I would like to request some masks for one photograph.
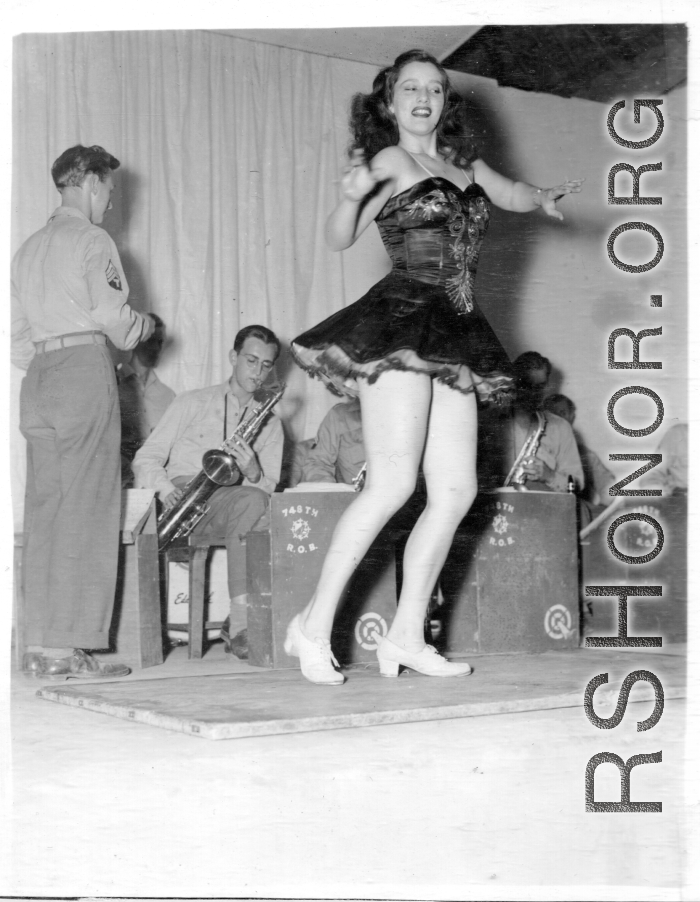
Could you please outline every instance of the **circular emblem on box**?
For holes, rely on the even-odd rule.
[[[358,644],[363,648],[369,650],[376,649],[380,641],[388,632],[388,627],[384,618],[373,612],[367,612],[360,617],[357,622],[355,628],[355,637]]]
[[[547,635],[556,640],[569,639],[575,634],[572,628],[572,619],[570,611],[563,605],[558,604],[549,608],[545,614],[544,621],[544,625]]]
[[[308,522],[300,518],[292,523],[291,531],[295,539],[302,540],[310,535],[310,528]]]

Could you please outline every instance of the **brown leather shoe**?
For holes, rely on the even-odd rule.
[[[220,637],[224,644],[224,649],[226,654],[232,654],[242,660],[247,660],[248,656],[248,652],[247,629],[240,630],[232,639],[230,635],[230,619],[228,616],[222,624],[220,631]]]
[[[235,656],[242,660],[248,660],[248,648],[247,629],[243,629],[236,634],[230,641],[230,652]]]
[[[36,653],[25,653],[23,660],[23,673],[49,680],[85,679],[106,679],[126,676],[131,672],[128,666],[121,664],[107,664],[98,661],[82,649],[74,649],[73,654],[62,658],[52,658]]]

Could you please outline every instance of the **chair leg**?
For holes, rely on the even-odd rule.
[[[189,635],[188,658],[193,659],[200,659],[203,655],[203,649],[205,614],[205,600],[204,595],[205,587],[206,564],[209,547],[190,548],[189,586],[190,592],[189,625]]]
[[[165,596],[162,600],[164,614],[163,635],[164,645],[168,647],[168,638],[169,634],[168,627],[169,603],[170,599],[169,584],[169,577],[170,561],[167,552],[159,553],[159,566],[162,567],[162,581],[161,586]]]
[[[168,620],[170,596],[170,564],[182,564],[186,565],[189,573],[190,551],[188,547],[179,547],[175,545],[165,549],[160,553],[159,557],[163,571],[164,607],[166,614],[164,626],[163,630],[164,634],[164,641],[168,633]]]

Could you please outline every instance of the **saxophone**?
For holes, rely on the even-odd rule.
[[[232,434],[219,448],[207,451],[202,457],[202,470],[185,486],[183,495],[175,505],[159,517],[157,527],[159,551],[164,550],[174,539],[189,535],[197,524],[209,510],[208,500],[218,488],[235,484],[241,476],[240,471],[229,449],[236,437],[249,443],[256,436],[271,410],[284,393],[286,385],[282,384],[277,390],[259,389],[253,396],[255,400],[261,402],[236,428]]]
[[[536,411],[537,425],[529,434],[509,472],[504,483],[505,487],[511,486],[520,491],[527,491],[526,484],[526,477],[524,470],[525,464],[534,458],[546,428],[546,417],[541,411]]]

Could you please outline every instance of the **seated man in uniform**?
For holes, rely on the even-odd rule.
[[[613,499],[609,495],[608,490],[616,481],[614,474],[605,466],[597,454],[587,447],[576,431],[573,431],[584,473],[585,487],[578,497],[588,506],[594,517],[603,508],[609,505]],[[556,394],[544,399],[544,409],[566,420],[573,427],[576,414],[576,408],[572,400],[563,394]]]
[[[358,477],[365,463],[365,455],[359,398],[335,405],[325,416],[319,428],[315,445],[307,451],[302,470],[301,482],[332,482],[353,484]]]
[[[566,492],[569,486],[569,477],[573,478],[576,489],[582,490],[584,483],[583,469],[572,428],[567,421],[551,412],[542,410],[544,395],[551,372],[550,360],[531,350],[519,356],[513,363],[516,383],[516,400],[509,411],[491,410],[484,412],[479,433],[478,471],[482,489],[492,489],[503,485],[513,465],[529,437],[538,425],[537,411],[543,412],[546,423],[535,453],[524,462],[525,487],[530,490]]]
[[[134,458],[133,466],[136,487],[155,488],[167,512],[182,498],[184,486],[202,470],[202,458],[206,451],[220,447],[225,439],[230,438],[241,421],[252,413],[257,405],[253,395],[269,375],[280,352],[280,342],[272,331],[261,325],[252,325],[239,330],[229,357],[233,369],[229,381],[208,388],[186,392],[176,397]],[[246,604],[247,588],[245,547],[241,542],[268,510],[269,499],[280,478],[283,444],[283,429],[279,419],[273,410],[250,443],[237,436],[231,451],[242,475],[242,481],[233,486],[217,488],[209,500],[209,510],[193,530],[193,534],[204,533],[225,534],[228,563],[228,586],[232,606]],[[233,641],[239,648],[239,657],[248,656],[244,636],[240,635],[230,640],[226,624],[221,633],[229,652]]]
[[[335,404],[322,420],[314,444],[306,451],[302,469],[301,482],[331,482],[357,486],[361,490],[366,459],[363,437],[360,402],[358,398]],[[390,522],[391,528],[399,531],[410,530],[425,506],[426,500],[424,477],[420,470],[415,493]]]
[[[153,430],[175,397],[175,392],[161,382],[155,371],[166,339],[165,324],[159,316],[152,313],[151,317],[155,322],[155,329],[150,337],[135,348],[128,363],[122,363],[117,370],[122,432],[121,448],[122,458],[122,488],[129,488],[133,483],[131,464],[136,453]]]

